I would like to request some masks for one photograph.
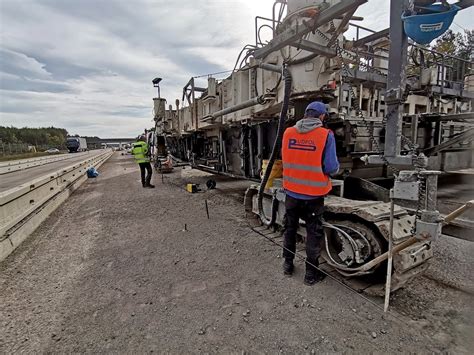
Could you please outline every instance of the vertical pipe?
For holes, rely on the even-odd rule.
[[[239,130],[241,130],[241,134],[239,140],[239,145],[241,149],[241,152],[240,157],[241,155],[240,164],[240,168],[244,176],[246,176],[247,170],[246,172],[247,163],[245,159],[245,147],[247,139],[246,140],[247,134],[246,130],[243,127]],[[242,157],[243,155],[243,159]]]
[[[369,134],[375,137],[374,135],[375,131],[375,123],[374,121],[370,121],[369,126],[370,131]],[[374,149],[373,143],[374,143],[372,139],[369,139],[369,147],[370,151],[373,151]]]
[[[337,103],[337,107],[343,107],[343,105],[342,105],[344,101],[343,98],[343,85],[341,84],[342,85],[338,85],[338,90]]]
[[[368,110],[367,115],[368,117],[372,117],[373,116],[372,111],[373,94],[373,92],[371,89],[369,92],[368,106]]]
[[[272,226],[275,222],[277,214],[278,202],[277,198],[273,198],[271,216],[269,219],[265,214],[263,204],[263,196],[266,184],[272,171],[275,160],[280,153],[282,139],[285,127],[284,126],[287,118],[292,84],[292,77],[290,71],[285,64],[282,75],[284,82],[284,95],[278,123],[277,133],[267,167],[266,167],[264,175],[259,187],[257,199],[259,215],[263,224],[267,226]]]
[[[387,87],[385,95],[387,119],[385,145],[384,152],[386,157],[395,157],[400,155],[403,111],[403,104],[402,99],[406,81],[405,72],[407,57],[408,39],[404,31],[401,16],[403,11],[408,8],[409,0],[391,0],[390,11],[390,27],[389,34],[391,43],[389,53],[389,63],[387,83]]]
[[[262,124],[258,124],[260,125],[257,125],[257,172],[260,172],[262,168],[263,154],[263,135]]]
[[[176,112],[177,128],[177,132],[179,136],[181,134],[180,121],[180,110],[179,106],[180,104],[179,99],[176,99],[175,103],[176,105]]]
[[[391,287],[392,264],[393,262],[393,235],[394,213],[394,208],[393,189],[390,193],[391,197],[390,206],[390,214],[389,237],[389,243],[388,258],[387,271],[385,291],[384,312],[388,311],[390,295]]]
[[[255,46],[258,46],[258,21],[256,16],[255,18],[255,29],[254,27],[255,33]]]
[[[219,152],[220,150],[219,158],[219,162],[222,168],[224,166],[223,149],[222,132],[220,129],[219,131],[218,137],[219,141]]]
[[[446,87],[445,84],[446,69],[445,64],[445,56],[443,56],[442,59],[442,83],[441,88],[442,86],[441,92],[443,92],[445,87]]]
[[[418,114],[416,114],[411,117],[411,141],[415,144],[417,144],[418,140]]]
[[[226,150],[225,143],[223,137],[223,131],[221,130],[219,130],[219,136],[221,151],[222,165],[224,169],[224,173],[228,171],[227,162]]]
[[[249,159],[250,177],[252,177],[252,179],[255,175],[254,164],[254,156],[252,138],[252,129],[249,125],[248,137],[248,141]]]
[[[436,211],[437,209],[437,193],[438,175],[434,174],[431,174],[426,176],[426,207],[425,205],[426,210],[431,211]]]
[[[192,101],[191,116],[193,125],[195,125],[195,129],[196,131],[198,130],[198,126],[197,107],[197,103],[195,99],[194,80],[194,78],[192,78],[191,81],[191,85]]]
[[[433,125],[435,125],[434,132],[434,138],[433,136],[434,141],[434,145],[439,145],[441,142],[441,137],[442,131],[441,122],[437,122]]]
[[[185,141],[185,155],[188,161],[190,160],[190,157],[188,153],[188,140],[186,136]]]

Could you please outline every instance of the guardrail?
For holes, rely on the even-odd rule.
[[[9,161],[0,163],[0,175],[22,170],[55,162],[74,158],[78,156],[78,154],[82,155],[89,154],[88,153],[62,154],[54,156],[47,156],[34,158],[30,158],[12,161]]]
[[[99,167],[114,153],[110,150],[106,150],[102,154],[96,155],[47,175],[40,177],[29,182],[0,193],[0,261],[4,259],[26,239],[40,224],[45,219],[76,189],[87,179],[86,171],[90,166]]]

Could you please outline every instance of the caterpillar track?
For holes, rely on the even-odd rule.
[[[381,296],[384,292],[384,283],[385,263],[379,263],[365,270],[365,266],[388,250],[390,203],[375,201],[359,201],[331,195],[325,198],[325,212],[324,217],[325,239],[323,243],[320,264],[321,269],[338,277],[351,287],[359,291],[363,291],[368,294]],[[392,291],[400,288],[411,279],[423,273],[429,267],[429,259],[433,257],[430,241],[419,241],[395,254],[393,260]],[[276,214],[276,228],[269,229],[265,226],[260,226],[256,222],[254,230],[277,240],[282,237],[282,230],[284,226],[284,205],[285,193],[279,188],[272,188],[266,191],[263,201],[264,210],[269,216],[275,199],[279,202]],[[395,246],[411,238],[415,217],[399,206],[395,206],[395,212],[393,241]],[[245,193],[245,205],[246,211],[258,215],[257,193],[259,185],[253,185]],[[306,235],[304,220],[300,222],[299,234],[303,242]],[[304,253],[303,247],[299,253]]]

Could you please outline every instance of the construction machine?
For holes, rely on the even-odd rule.
[[[182,100],[166,109],[165,98],[154,98],[155,134],[165,138],[167,148],[172,156],[207,171],[257,181],[245,193],[245,208],[257,216],[268,227],[282,226],[285,212],[281,177],[274,178],[270,187],[267,182],[279,157],[282,132],[301,118],[307,105],[317,99],[328,106],[327,126],[334,132],[341,170],[333,180],[334,191],[326,199],[324,252],[322,256],[330,267],[345,278],[370,278],[385,270],[386,260],[392,261],[391,290],[397,289],[427,268],[443,224],[443,217],[437,209],[437,177],[444,172],[473,168],[473,120],[474,78],[472,58],[458,58],[432,50],[425,44],[431,37],[435,38],[448,28],[456,13],[470,6],[470,1],[449,2],[390,0],[390,27],[384,30],[374,31],[355,23],[361,19],[354,14],[368,0],[278,0],[273,4],[272,18],[256,17],[255,22],[255,43],[245,45],[238,56],[234,69],[221,80],[212,75],[191,78],[184,87]],[[271,41],[261,40],[262,29],[271,31]],[[384,286],[373,281],[374,290],[383,290]],[[370,1],[368,5],[380,6],[380,2]]]

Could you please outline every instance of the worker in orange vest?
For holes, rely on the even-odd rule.
[[[323,122],[327,115],[326,107],[322,102],[316,101],[307,106],[304,117],[297,122],[295,126],[287,128],[284,133],[282,145],[283,175],[283,184],[286,194],[285,205],[286,211],[283,256],[284,260],[283,269],[285,275],[292,275],[294,270],[293,260],[296,252],[296,237],[300,219],[305,220],[307,233],[306,244],[306,270],[304,280],[305,285],[312,285],[323,280],[324,274],[318,269],[321,244],[324,234],[322,223],[322,218],[324,210],[324,198],[332,189],[330,176],[338,172],[339,164],[336,153],[335,140],[333,133],[328,129],[323,127]]]

